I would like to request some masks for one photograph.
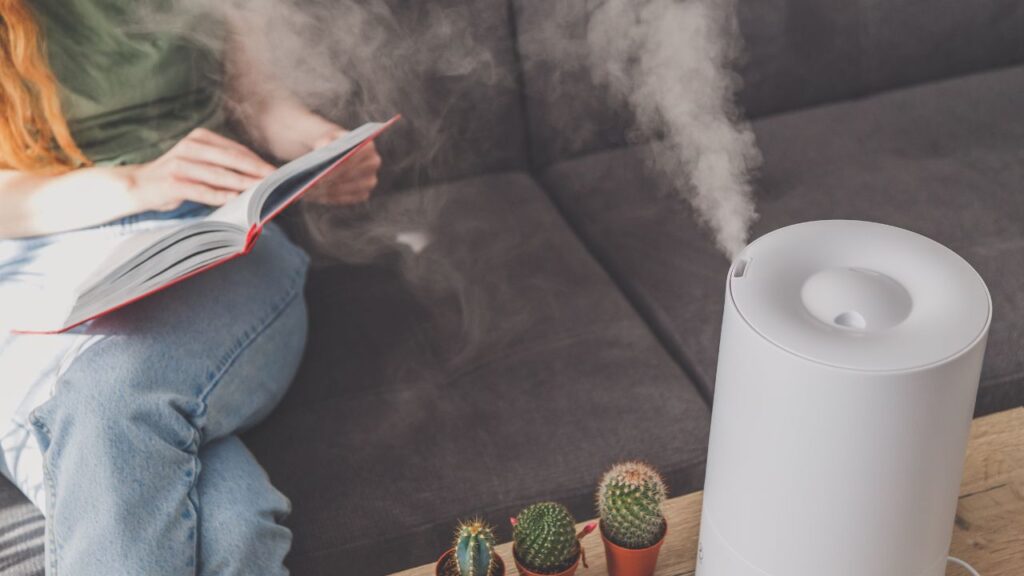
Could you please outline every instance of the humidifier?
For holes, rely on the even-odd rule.
[[[803,223],[770,232],[745,248],[734,261],[728,277],[712,419],[697,567],[697,576],[942,576],[945,572],[963,464],[991,314],[991,301],[983,280],[965,260],[940,244],[913,232],[875,223],[836,220]]]

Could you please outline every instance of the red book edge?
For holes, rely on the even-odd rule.
[[[301,188],[290,198],[265,218],[251,227],[247,233],[243,250],[222,259],[218,260],[159,286],[149,291],[66,327],[52,330],[10,330],[15,334],[35,335],[58,334],[66,332],[75,328],[80,325],[118,310],[131,304],[230,261],[249,253],[260,235],[263,226],[299,199],[312,187],[322,179],[331,173],[402,118],[400,114],[394,116],[386,122],[375,132],[325,169],[311,181]]]

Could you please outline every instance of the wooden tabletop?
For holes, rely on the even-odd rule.
[[[969,562],[984,576],[1024,576],[1024,407],[980,418],[973,422],[955,525],[951,554]],[[702,497],[699,492],[667,500],[664,508],[670,527],[669,536],[662,549],[656,576],[692,576],[694,571]],[[577,576],[607,576],[600,537],[594,534],[584,540],[590,568],[577,571]],[[434,576],[434,565],[430,564],[398,573],[394,576]],[[511,564],[511,544],[503,544],[496,549],[509,565],[508,576],[515,576],[515,569]],[[967,573],[961,569],[950,565],[947,576],[960,576]]]

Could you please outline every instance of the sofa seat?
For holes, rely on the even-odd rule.
[[[306,357],[291,390],[270,418],[243,437],[275,482],[292,500],[293,550],[287,562],[294,575],[382,574],[431,561],[447,547],[456,519],[480,515],[497,526],[500,539],[511,537],[507,518],[537,499],[559,499],[581,518],[593,516],[593,492],[602,470],[621,458],[642,458],[662,468],[675,495],[697,490],[702,482],[710,414],[694,383],[680,370],[601,267],[594,261],[532,178],[519,172],[489,176],[378,198],[364,217],[351,219],[347,237],[380,248],[375,253],[352,255],[364,263],[314,268],[307,287],[311,326]],[[4,574],[39,575],[43,572],[42,518],[12,485],[0,479],[0,566]],[[425,213],[437,224],[427,229],[401,226],[402,221],[422,222]]]
[[[878,221],[917,231],[949,246],[973,264],[988,284],[993,300],[994,314],[977,407],[978,415],[1024,404],[1024,355],[1020,354],[1024,330],[1024,208],[1024,67],[1012,67],[761,119],[752,124],[765,160],[755,187],[759,219],[752,229],[752,238],[793,223],[817,219],[840,218]],[[709,232],[698,226],[689,205],[678,197],[668,179],[649,168],[650,147],[641,146],[602,152],[553,165],[541,180],[576,230],[707,396],[712,393],[728,260],[714,249]]]
[[[44,519],[40,512],[11,484],[0,476],[0,574],[7,576],[42,576],[44,572]]]
[[[364,236],[358,218],[348,224],[349,234],[382,239],[380,252],[361,265],[334,266],[313,271],[307,284],[311,325],[306,359],[292,390],[271,417],[244,438],[279,488],[293,500],[294,547],[287,563],[296,575],[379,574],[434,560],[448,545],[456,519],[481,515],[497,526],[500,539],[510,538],[509,517],[528,504],[541,499],[561,500],[582,519],[594,515],[593,494],[601,472],[619,459],[644,458],[663,470],[675,495],[695,490],[702,482],[710,413],[696,390],[606,274],[574,235],[536,182],[523,173],[506,173],[379,197],[370,208]],[[384,238],[414,231],[395,224],[418,212],[433,216],[422,252]]]

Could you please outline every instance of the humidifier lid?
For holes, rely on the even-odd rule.
[[[860,221],[832,220],[803,223],[782,228],[763,236],[742,251],[730,270],[729,295],[742,318],[760,335],[780,347],[810,361],[846,369],[870,371],[895,371],[919,368],[944,361],[973,346],[986,331],[992,305],[984,281],[966,261],[947,248],[923,236],[896,227]]]

